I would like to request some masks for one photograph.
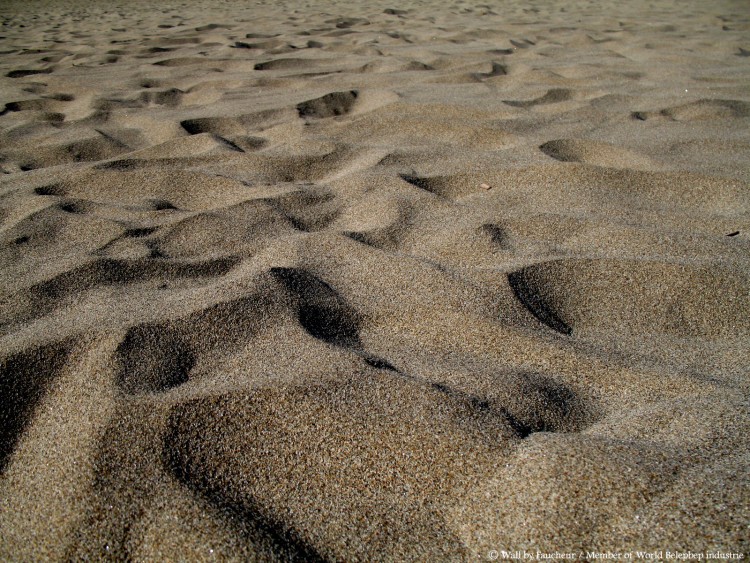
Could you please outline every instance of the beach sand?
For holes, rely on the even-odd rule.
[[[144,2],[5,0],[0,11],[0,427],[0,557],[4,560],[488,560],[500,550],[555,551],[593,560],[596,552],[747,552],[750,533],[750,13],[744,1],[487,1]]]

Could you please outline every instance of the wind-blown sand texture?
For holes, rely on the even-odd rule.
[[[750,322],[750,14],[745,0],[708,2],[381,1],[309,2],[12,2],[0,9],[0,170],[0,558],[7,560],[67,559],[166,560],[479,560],[493,549],[747,551],[750,525]]]

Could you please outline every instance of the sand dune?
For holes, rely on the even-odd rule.
[[[750,359],[750,19],[743,1],[697,2],[405,2],[110,3],[104,0],[61,2],[8,0],[0,16],[0,556],[4,560],[487,560],[494,550],[731,552],[747,556],[750,515],[748,383]]]

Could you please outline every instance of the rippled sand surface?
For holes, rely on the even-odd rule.
[[[750,520],[750,20],[747,2],[424,1],[134,2],[10,0],[0,11],[0,381],[0,558],[7,560],[485,560],[494,550],[747,552]]]

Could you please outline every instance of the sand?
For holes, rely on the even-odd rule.
[[[501,549],[567,553],[590,560],[598,553],[747,553],[750,530],[750,16],[746,1],[458,1],[152,2],[6,0],[0,10],[0,471],[0,558],[4,560],[489,560]]]

